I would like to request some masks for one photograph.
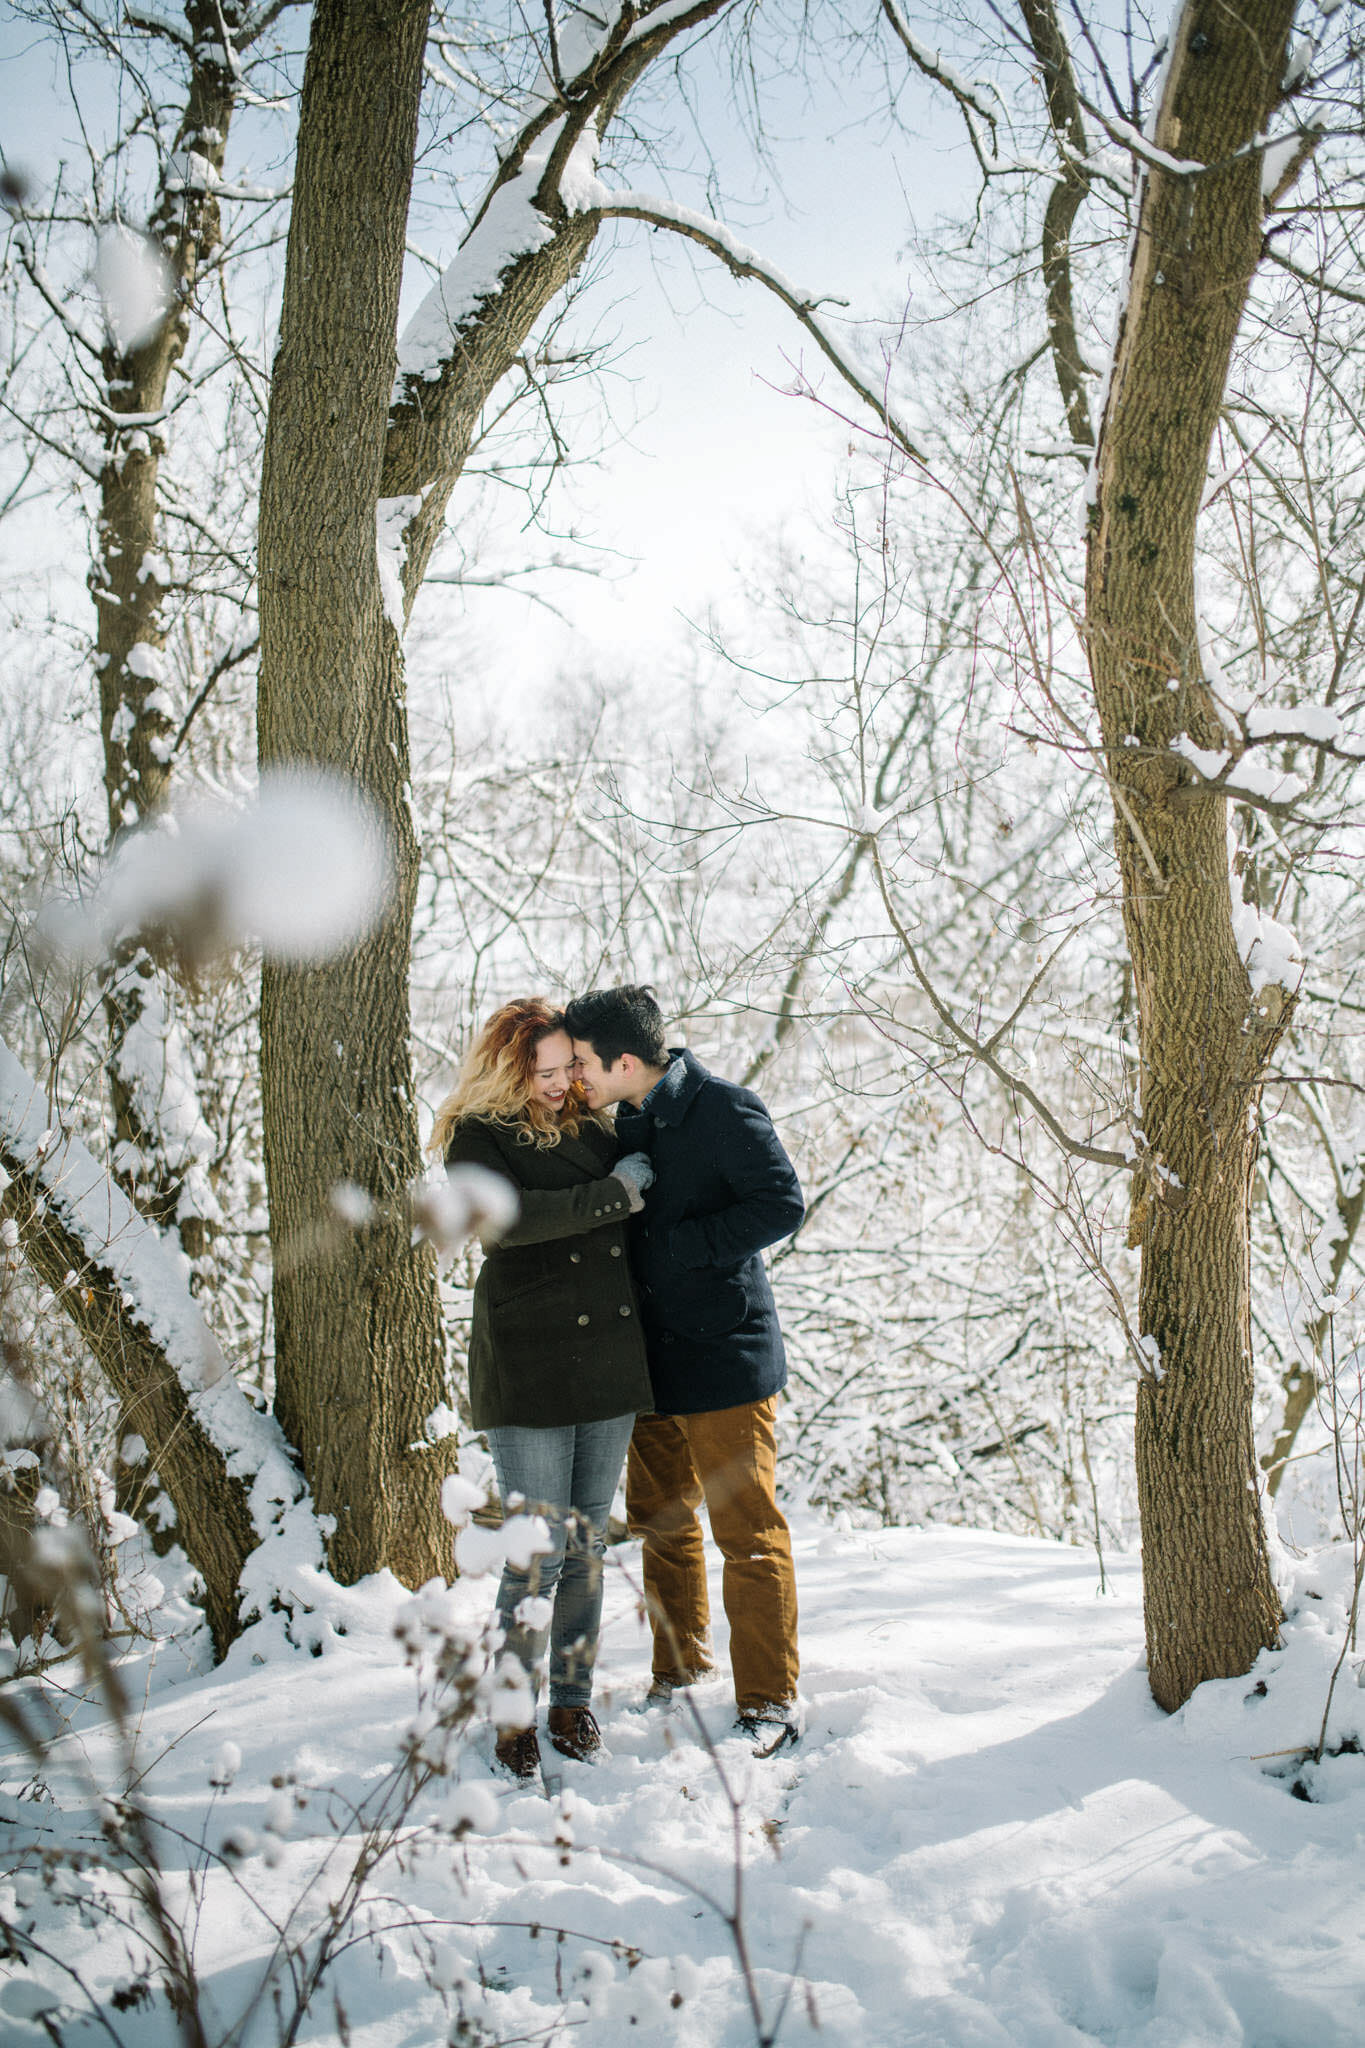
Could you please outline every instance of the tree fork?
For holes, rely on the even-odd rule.
[[[1280,986],[1254,988],[1235,940],[1224,799],[1199,792],[1172,745],[1183,732],[1199,746],[1219,746],[1223,732],[1199,653],[1194,581],[1196,527],[1210,448],[1242,311],[1262,248],[1261,152],[1256,145],[1280,96],[1293,0],[1249,0],[1236,11],[1190,0],[1178,17],[1154,142],[1181,165],[1146,170],[1124,314],[1099,438],[1087,562],[1087,643],[1110,776],[1117,794],[1115,832],[1139,1017],[1145,1171],[1136,1179],[1132,1239],[1141,1246],[1139,1331],[1155,1345],[1154,1371],[1138,1391],[1137,1442],[1149,1679],[1157,1703],[1174,1710],[1203,1679],[1241,1674],[1277,1636],[1281,1615],[1269,1568],[1252,1436],[1248,1218],[1260,1085],[1293,1003]]]

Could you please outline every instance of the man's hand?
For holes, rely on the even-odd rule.
[[[644,1206],[643,1196],[646,1189],[651,1186],[655,1178],[654,1168],[648,1156],[642,1150],[626,1155],[616,1162],[612,1170],[613,1177],[621,1181],[628,1191],[631,1213],[638,1213]]]

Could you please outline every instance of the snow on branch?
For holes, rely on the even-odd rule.
[[[125,18],[129,26],[145,33],[165,39],[187,53],[193,51],[193,39],[182,26],[153,8],[132,6],[126,9]]]
[[[1083,102],[1088,113],[1101,126],[1113,141],[1150,170],[1159,170],[1171,176],[1183,178],[1201,176],[1222,167],[1215,164],[1205,164],[1197,160],[1178,158],[1160,147],[1130,123],[1087,101]]]
[[[183,1255],[173,1252],[152,1224],[140,1216],[107,1171],[78,1139],[51,1122],[47,1097],[6,1046],[0,1043],[0,1144],[9,1171],[23,1170],[83,1247],[92,1267],[108,1272],[117,1282],[122,1309],[153,1338],[188,1391],[214,1387],[227,1368],[189,1288]]]
[[[408,380],[437,381],[457,352],[461,332],[506,288],[514,268],[557,239],[568,220],[590,213],[603,124],[650,63],[682,33],[713,18],[729,0],[663,0],[658,6],[638,6],[631,0],[611,0],[600,12],[578,7],[562,15],[547,7],[551,36],[549,59],[520,108],[515,132],[500,146],[498,166],[456,254],[413,317],[400,342],[393,402],[400,403]]]
[[[989,106],[980,96],[978,82],[967,80],[952,64],[945,61],[939,52],[923,44],[910,28],[895,0],[882,0],[882,11],[916,67],[933,82],[942,85],[966,113],[974,113],[987,123],[994,139],[1001,112],[1000,101],[993,96]]]
[[[1302,773],[1277,767],[1257,754],[1256,749],[1274,744],[1308,748],[1318,755],[1350,762],[1365,760],[1365,750],[1344,731],[1341,715],[1328,704],[1255,702],[1249,691],[1235,689],[1216,669],[1212,692],[1229,740],[1228,747],[1202,748],[1183,730],[1170,741],[1170,748],[1193,769],[1199,791],[1223,795],[1271,812],[1286,812],[1311,792],[1311,779]]]
[[[1259,996],[1266,988],[1279,988],[1291,993],[1296,990],[1304,970],[1305,960],[1300,943],[1292,930],[1234,893],[1232,909],[1233,929],[1239,955],[1246,967],[1253,996]]]
[[[594,180],[595,190],[581,209],[598,217],[635,219],[682,235],[712,252],[736,278],[755,278],[787,306],[841,376],[884,426],[903,454],[925,469],[929,460],[892,410],[886,392],[878,392],[865,380],[816,315],[821,305],[846,302],[804,291],[752,248],[738,240],[723,223],[667,200],[631,190],[614,191]]]
[[[273,1416],[254,1408],[237,1383],[189,1287],[188,1264],[182,1252],[139,1212],[78,1137],[54,1123],[48,1096],[5,1045],[0,1042],[0,1163],[8,1181],[22,1177],[38,1210],[46,1214],[80,1247],[86,1268],[68,1275],[68,1289],[99,1292],[124,1326],[144,1333],[174,1376],[196,1421],[222,1458],[228,1474],[244,1487],[254,1530],[260,1540],[287,1539],[290,1560],[322,1565],[321,1537],[299,1475]],[[272,1555],[256,1567],[257,1590],[280,1575],[271,1568],[281,1561]]]
[[[556,229],[536,203],[558,129],[549,130],[538,147],[528,151],[517,172],[492,190],[453,259],[416,311],[399,341],[393,402],[401,400],[406,379],[438,380],[461,332],[484,302],[498,295],[507,272],[519,261],[535,254],[554,239]]]

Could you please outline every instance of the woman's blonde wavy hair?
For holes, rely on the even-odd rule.
[[[575,1083],[558,1114],[531,1094],[539,1046],[547,1036],[564,1029],[564,1013],[539,997],[528,997],[504,1005],[487,1020],[463,1062],[453,1090],[439,1108],[428,1148],[433,1156],[444,1156],[456,1123],[475,1116],[517,1128],[517,1140],[543,1147],[555,1146],[564,1132],[576,1136],[584,1121],[601,1122],[586,1106]]]

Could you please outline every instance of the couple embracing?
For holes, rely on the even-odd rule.
[[[438,1119],[433,1140],[449,1164],[478,1164],[513,1182],[521,1201],[517,1223],[490,1248],[476,1284],[469,1363],[472,1422],[488,1436],[503,1502],[519,1495],[545,1515],[556,1547],[524,1571],[505,1565],[496,1607],[506,1649],[530,1674],[532,1695],[549,1649],[549,1740],[563,1755],[587,1760],[602,1744],[590,1704],[602,1600],[604,1530],[626,1452],[630,1532],[642,1537],[645,1594],[653,1635],[652,1704],[711,1671],[705,1559],[697,1510],[704,1500],[720,1552],[739,1728],[768,1754],[799,1737],[796,1591],[788,1528],[775,1499],[775,1396],[787,1379],[782,1339],[761,1252],[798,1226],[804,1207],[796,1175],[757,1096],[710,1074],[690,1052],[666,1047],[661,1011],[648,987],[621,987],[584,994],[559,1012],[537,997],[506,1004],[484,1026]],[[500,1731],[496,1759],[514,1778],[533,1779],[540,1766],[535,1726]]]

